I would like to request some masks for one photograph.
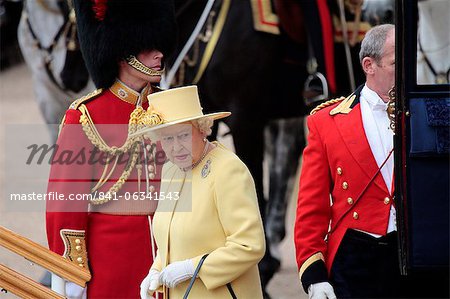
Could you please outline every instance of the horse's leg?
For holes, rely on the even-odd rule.
[[[276,248],[286,235],[286,213],[289,200],[292,194],[297,170],[301,153],[305,145],[305,141],[303,129],[303,117],[297,117],[299,118],[281,119],[270,122],[265,131],[266,153],[266,157],[268,161],[269,175],[269,200],[267,204],[265,229],[271,247],[271,251],[276,257]]]

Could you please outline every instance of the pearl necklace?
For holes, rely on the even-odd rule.
[[[209,142],[207,141],[206,141],[201,157],[196,162],[192,163],[191,167],[186,167],[182,169],[182,170],[186,172],[193,169],[202,162],[202,161],[205,157],[208,151],[209,146]]]

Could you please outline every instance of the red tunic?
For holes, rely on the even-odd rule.
[[[110,201],[101,205],[90,205],[88,200],[51,201],[47,202],[47,235],[50,249],[59,254],[64,255],[66,247],[60,234],[60,230],[76,230],[85,231],[88,263],[92,278],[88,285],[88,298],[139,298],[139,286],[153,262],[148,217],[155,209],[148,201],[133,201],[133,194],[146,191],[145,168],[139,177],[137,169],[133,167],[130,175],[116,195],[117,201]],[[105,168],[104,158],[87,137],[80,124],[81,111],[77,109],[69,109],[66,113],[64,124],[57,141],[57,149],[51,170],[48,188],[48,192],[58,192],[68,198],[75,194],[88,196],[101,177]],[[129,119],[135,105],[125,101],[109,90],[105,91],[84,103],[100,135],[109,146],[120,146],[126,141]],[[95,194],[99,198],[99,192],[106,192],[119,179],[127,165],[130,156],[124,155],[106,182]],[[159,190],[160,169],[162,165],[158,165],[156,176],[151,184],[155,191]],[[108,170],[109,171],[114,163],[110,163]],[[146,108],[148,104],[144,103],[142,107]]]
[[[380,173],[376,176],[374,181],[369,184],[371,179],[377,171],[378,167],[369,145],[364,131],[359,101],[358,93],[349,114],[342,114],[330,115],[330,111],[338,104],[327,107],[308,117],[308,146],[304,149],[302,170],[300,180],[297,212],[294,235],[295,241],[297,262],[302,274],[314,260],[323,259],[329,272],[341,241],[347,229],[351,228],[381,235],[386,234],[392,200]],[[359,199],[357,198],[368,184],[367,189]]]

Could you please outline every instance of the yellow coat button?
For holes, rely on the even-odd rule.
[[[337,173],[338,175],[342,175],[343,171],[341,167],[337,167]]]
[[[81,244],[81,240],[79,239],[75,239],[75,243],[77,244]]]
[[[81,264],[77,264],[81,267],[84,267],[84,265],[80,263]]]
[[[359,217],[359,216],[357,212],[355,212],[353,213],[353,217],[356,221]]]
[[[155,178],[155,174],[153,173],[149,173],[149,179],[153,180]]]
[[[149,192],[154,192],[155,191],[155,187],[152,185],[150,185],[148,189]]]
[[[351,205],[352,205],[354,201],[353,200],[350,196],[347,200],[348,204]]]
[[[77,260],[77,262],[82,263],[83,261],[82,257],[78,257]]]
[[[342,188],[345,190],[348,189],[348,183],[347,182],[343,182],[342,184]]]
[[[77,246],[75,247],[78,252],[81,251],[82,247],[81,249],[81,246]]]
[[[386,204],[386,205],[390,203],[390,198],[389,197],[385,197],[384,200],[384,204]]]

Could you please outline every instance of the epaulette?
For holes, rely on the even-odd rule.
[[[329,115],[344,114],[348,114],[352,109],[351,107],[353,103],[356,98],[356,95],[353,93],[342,101],[340,104],[330,111]]]
[[[310,113],[311,116],[320,110],[324,108],[339,102],[344,100],[346,98],[344,97],[340,97],[338,98],[329,100],[319,105],[313,109]]]
[[[71,103],[71,104],[69,107],[69,109],[78,109],[78,108],[81,104],[91,100],[98,96],[98,95],[102,93],[103,89],[99,88],[101,89],[96,89],[96,90],[78,99]]]

